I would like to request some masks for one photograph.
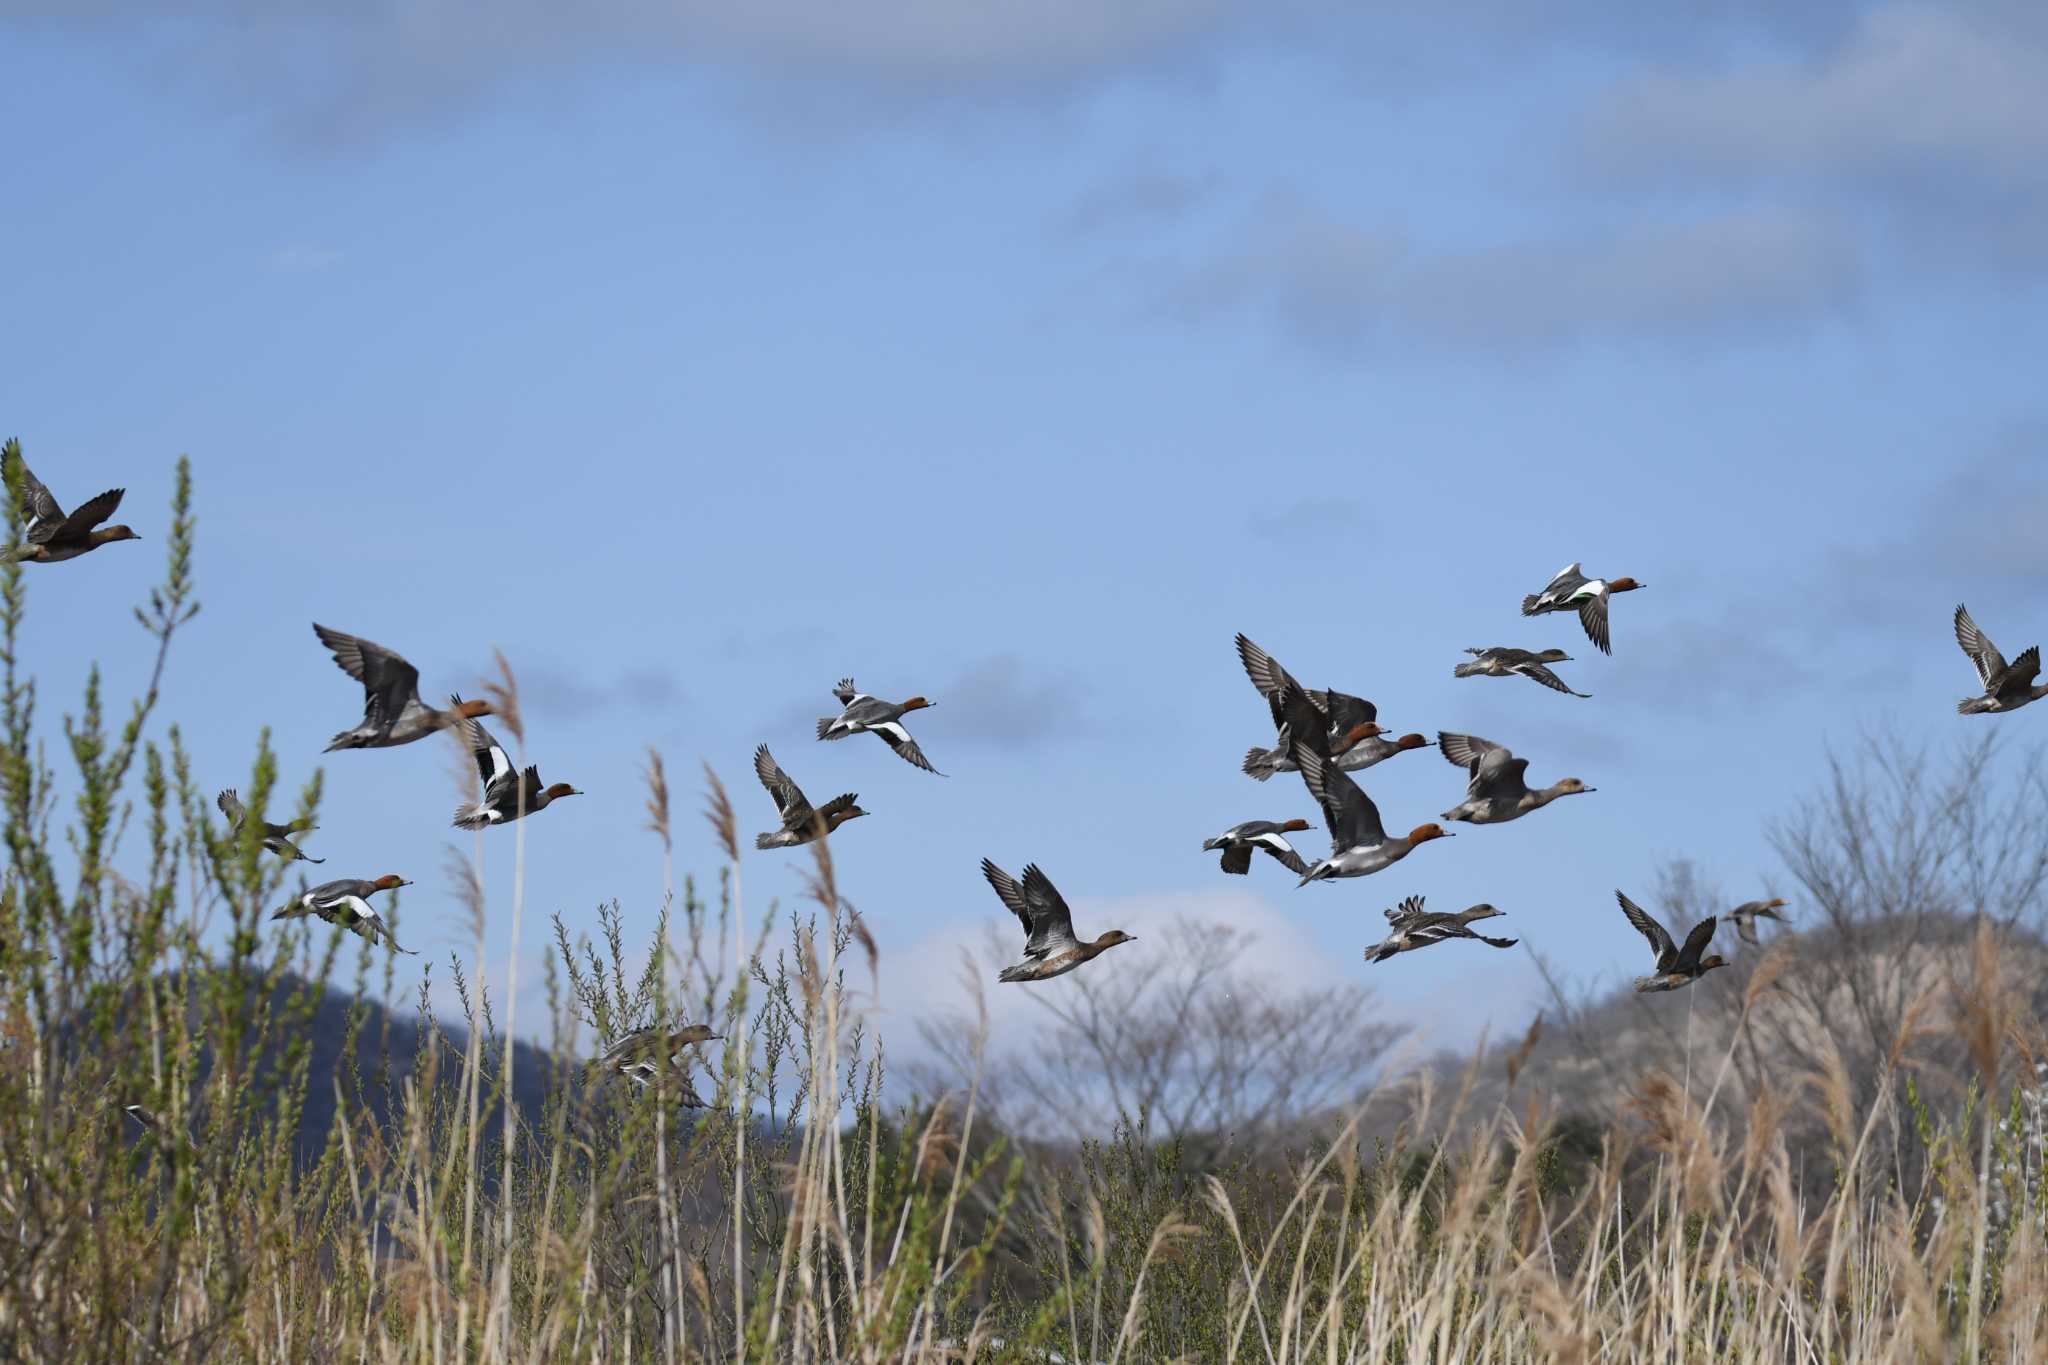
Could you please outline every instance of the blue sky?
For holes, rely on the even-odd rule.
[[[52,713],[97,657],[117,684],[140,684],[147,644],[126,611],[157,574],[172,459],[196,461],[203,613],[179,646],[167,699],[214,786],[241,780],[257,727],[272,726],[289,782],[325,763],[324,872],[408,874],[407,937],[442,956],[467,938],[439,874],[454,796],[443,746],[321,756],[361,704],[308,629],[315,619],[406,652],[434,695],[471,690],[501,647],[526,686],[531,758],[590,793],[533,821],[528,907],[590,927],[601,899],[650,925],[661,883],[637,769],[655,742],[679,785],[679,868],[714,870],[694,786],[700,757],[724,774],[748,834],[773,824],[747,758],[764,739],[815,800],[854,789],[874,814],[835,842],[843,884],[880,936],[891,1016],[914,1017],[955,945],[1005,923],[975,864],[1042,862],[1090,931],[1186,910],[1254,925],[1274,972],[1367,979],[1357,953],[1398,898],[1501,905],[1507,928],[1588,983],[1641,967],[1610,894],[1687,855],[1733,894],[1791,893],[1762,836],[1837,746],[1884,725],[1931,744],[1985,723],[2036,731],[2038,718],[1958,719],[1972,676],[1947,627],[1959,598],[2009,654],[2047,635],[2048,20],[2029,4],[1722,6],[1683,21],[1621,5],[1263,6],[1208,0],[968,8],[930,3],[603,4],[564,20],[548,7],[191,4],[175,22],[121,1],[64,7],[0,0],[0,139],[11,191],[0,227],[0,422],[62,499],[125,483],[124,517],[151,539],[36,575],[29,641]],[[1269,729],[1230,645],[1243,629],[1310,684],[1363,692],[1398,730],[1468,730],[1512,745],[1540,783],[1575,774],[1601,789],[1511,826],[1466,831],[1369,880],[1299,891],[1271,865],[1228,885],[1199,842],[1229,822],[1314,813],[1297,780],[1252,784],[1236,763]],[[1448,1039],[1521,1026],[1537,987],[1526,956],[1433,951],[1372,975],[1392,1010]],[[845,673],[881,696],[937,698],[915,727],[944,782],[863,741],[826,747],[810,736]],[[1515,604],[1569,559],[1651,584],[1616,603],[1611,661],[1564,620],[1522,621]],[[1406,828],[1454,804],[1463,779],[1429,750],[1366,775],[1389,826]],[[1462,646],[1566,646],[1582,702],[1515,680],[1452,680]],[[751,898],[796,892],[801,858],[748,854]]]

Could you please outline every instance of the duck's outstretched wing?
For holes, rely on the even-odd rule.
[[[1677,949],[1668,931],[1655,919],[1618,889],[1615,894],[1621,909],[1629,921],[1648,941],[1656,957],[1659,971],[1667,970],[1676,957]]]
[[[1559,678],[1545,664],[1534,662],[1525,662],[1515,666],[1515,671],[1551,689],[1581,698],[1589,698],[1591,694],[1580,693],[1571,688]]]
[[[1709,916],[1694,926],[1677,954],[1675,966],[1688,969],[1696,968],[1705,949],[1714,935],[1717,925],[1717,917]]]
[[[1017,918],[1025,931],[1028,944],[1033,930],[1031,913],[1023,889],[1014,878],[990,859],[984,858],[981,865],[982,873],[1003,903]]]
[[[122,501],[125,489],[115,488],[104,492],[81,505],[49,533],[48,539],[74,539],[81,538],[112,515]]]
[[[396,652],[370,641],[313,623],[313,627],[322,643],[332,652],[337,666],[364,686],[366,697],[366,721],[374,725],[384,725],[395,719],[409,702],[418,697],[418,670]]]
[[[767,746],[764,742],[756,748],[754,766],[758,778],[773,800],[787,827],[796,828],[808,822],[812,814],[811,806],[802,792],[774,760]]]
[[[1954,612],[1954,630],[1959,645],[1976,667],[1982,684],[1988,688],[1993,680],[2006,670],[2006,661],[1993,644],[1977,625],[1965,606],[1959,603]]]
[[[1070,909],[1050,880],[1036,864],[1025,866],[1023,877],[1023,892],[1030,915],[1031,934],[1026,946],[1027,955],[1039,956],[1076,945]]]

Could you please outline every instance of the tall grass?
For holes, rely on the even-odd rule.
[[[1365,1137],[1383,1094],[1324,1115],[1288,1148],[1205,1165],[1134,1117],[1076,1151],[990,1130],[971,1068],[955,1091],[909,1107],[884,1105],[885,1057],[872,1030],[885,963],[819,843],[805,905],[742,918],[740,841],[715,774],[707,804],[729,862],[707,893],[668,871],[670,791],[659,759],[650,766],[650,827],[661,837],[664,893],[648,943],[629,942],[624,907],[601,906],[595,942],[555,921],[545,964],[551,1043],[537,1055],[546,1098],[524,1105],[507,975],[500,1028],[479,945],[496,916],[477,863],[462,866],[480,951],[416,1001],[429,1025],[404,1049],[392,1024],[392,958],[317,921],[271,924],[286,870],[259,845],[277,765],[260,737],[244,789],[254,818],[236,836],[214,820],[176,728],[154,717],[156,678],[112,730],[97,675],[62,730],[69,767],[60,782],[38,734],[35,685],[16,655],[27,599],[20,565],[0,569],[0,783],[8,857],[0,918],[0,1358],[46,1360],[1503,1361],[2041,1359],[2047,1329],[2037,1060],[2029,983],[2009,979],[1987,926],[1970,969],[1901,1017],[1876,1103],[1860,1106],[1840,1065],[1785,1077],[1729,1113],[1722,1087],[1734,1049],[1791,966],[1753,973],[1736,1032],[1684,1066],[1634,1076],[1623,1116],[1601,1126],[1566,1120],[1527,1096],[1475,1113],[1472,1086],[1429,1097],[1391,1141]],[[581,1058],[637,1027],[688,1020],[718,1027],[703,1109],[685,1107],[680,1076],[647,1091],[585,1078]],[[158,641],[157,676],[193,610],[191,481],[180,465],[166,580],[141,616]],[[340,1064],[316,1070],[307,1029],[327,990],[351,1001]],[[1783,1131],[1799,1110],[1820,1115],[1832,1136],[1829,1169],[1794,1168]],[[1967,1044],[1967,1075],[1916,1070],[1916,1043],[1937,1030]],[[313,1093],[337,1105],[322,1143],[299,1143]],[[1911,1184],[1881,1157],[1903,1140],[1925,1153]],[[316,814],[318,781],[295,796],[299,816]],[[1506,1062],[1511,1090],[1534,1039]]]

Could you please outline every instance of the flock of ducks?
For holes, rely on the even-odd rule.
[[[1331,839],[1330,852],[1311,862],[1286,837],[1313,828],[1307,819],[1241,821],[1203,842],[1227,874],[1246,876],[1262,851],[1305,885],[1377,874],[1451,832],[1435,821],[1389,835],[1377,807],[1352,776],[1407,751],[1432,747],[1467,775],[1466,795],[1439,820],[1472,825],[1503,824],[1593,788],[1572,776],[1533,790],[1526,780],[1528,762],[1499,742],[1459,733],[1389,735],[1373,703],[1355,694],[1303,688],[1272,655],[1240,633],[1235,643],[1241,665],[1267,707],[1276,742],[1248,750],[1241,771],[1262,783],[1286,771],[1298,773]],[[316,623],[312,628],[339,668],[365,691],[362,721],[334,736],[327,751],[394,747],[453,728],[477,761],[481,797],[455,810],[455,827],[482,831],[530,816],[579,791],[568,783],[544,783],[535,765],[520,770],[480,721],[494,713],[491,703],[451,696],[446,711],[421,700],[418,670],[393,649]],[[1001,982],[1038,982],[1070,972],[1135,937],[1117,928],[1083,940],[1058,889],[1035,862],[1018,878],[984,858],[981,873],[1026,935],[1022,957],[999,972]],[[111,489],[68,513],[18,457],[14,462],[28,528],[14,561],[56,563],[138,535],[126,525],[102,526],[118,507],[125,490]],[[2047,695],[2036,645],[2008,662],[1960,604],[1953,615],[1956,639],[1977,670],[1982,693],[1957,703],[1961,714],[2007,713]],[[867,814],[850,791],[815,807],[762,743],[754,753],[755,773],[777,810],[778,826],[755,840],[761,850],[804,846]],[[872,733],[908,764],[942,778],[905,726],[906,716],[935,704],[921,695],[893,703],[861,692],[848,677],[832,690],[842,711],[816,721],[818,742]],[[1619,890],[1619,908],[1654,954],[1654,970],[1633,983],[1643,993],[1689,986],[1727,960],[1708,952],[1721,917],[1710,916],[1691,926],[1683,941]],[[1372,964],[1451,940],[1470,940],[1505,949],[1519,941],[1476,933],[1471,925],[1506,913],[1485,902],[1454,913],[1427,912],[1419,895],[1386,910],[1387,936],[1364,951]],[[1611,656],[1610,603],[1615,596],[1645,586],[1632,577],[1592,578],[1573,562],[1520,604],[1524,617],[1575,612],[1588,641]],[[271,918],[316,917],[404,953],[370,902],[373,895],[411,884],[391,873],[374,879],[335,879],[304,890]],[[689,1049],[721,1037],[704,1025],[644,1028],[615,1040],[587,1069],[592,1077],[619,1076],[645,1089]],[[1571,661],[1564,650],[1472,647],[1454,677],[1522,677],[1582,699],[1550,666]],[[1783,920],[1784,899],[1750,901],[1725,913],[1745,942],[1756,944],[1758,919]],[[318,863],[292,840],[312,825],[262,823],[262,847],[286,860]],[[239,832],[251,817],[231,787],[216,798],[229,827]],[[685,1068],[681,1070],[681,1102],[702,1107]],[[154,1116],[128,1106],[146,1127]]]

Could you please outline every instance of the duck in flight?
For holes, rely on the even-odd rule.
[[[536,765],[515,772],[508,752],[476,719],[464,718],[458,723],[464,728],[466,743],[478,767],[482,787],[478,802],[457,807],[452,823],[457,828],[476,830],[521,819],[547,807],[557,799],[584,794],[569,783],[543,784]],[[461,714],[466,704],[458,697],[451,697],[451,714]]]
[[[51,563],[69,560],[116,541],[141,539],[138,534],[125,524],[101,526],[117,509],[126,491],[120,487],[104,491],[67,514],[21,456],[18,443],[10,440],[4,448],[6,466],[17,472],[27,519],[23,544],[10,553],[13,561],[27,563]]]
[[[285,857],[288,861],[301,860],[318,864],[326,860],[308,856],[290,840],[290,834],[313,832],[317,827],[304,820],[295,820],[285,824],[263,823],[261,843],[264,848]],[[215,802],[234,832],[238,835],[248,815],[233,787],[220,791]]]
[[[1439,747],[1447,761],[1466,770],[1469,776],[1466,799],[1445,813],[1442,819],[1477,824],[1502,824],[1545,806],[1563,795],[1588,793],[1597,790],[1570,776],[1546,788],[1531,790],[1525,782],[1528,760],[1516,757],[1503,745],[1471,735],[1440,732]]]
[[[1333,690],[1299,689],[1313,711],[1319,745],[1333,756],[1344,754],[1360,740],[1382,735],[1376,706],[1368,700]],[[1308,736],[1295,734],[1290,727],[1286,697],[1289,686],[1300,687],[1281,664],[1241,632],[1235,638],[1237,652],[1249,679],[1268,703],[1281,750],[1291,749],[1292,740]],[[1311,712],[1296,718],[1306,722]],[[1252,771],[1248,757],[1246,771]]]
[[[1389,935],[1380,943],[1367,948],[1364,955],[1368,963],[1383,962],[1400,953],[1413,951],[1453,939],[1477,940],[1499,949],[1515,947],[1519,940],[1495,938],[1473,932],[1469,927],[1472,923],[1506,914],[1490,904],[1482,903],[1454,913],[1424,912],[1424,896],[1407,897],[1396,907],[1383,912],[1389,923]]]
[[[1959,603],[1954,614],[1954,629],[1958,643],[1977,669],[1983,688],[1982,695],[1961,700],[1956,707],[1960,714],[1992,714],[2010,712],[2048,695],[2048,684],[2035,684],[2041,665],[2039,645],[2030,646],[2009,663],[1976,624],[1965,606]]]
[[[1070,909],[1046,875],[1034,864],[1026,866],[1021,884],[986,857],[980,866],[984,876],[1007,908],[1015,914],[1027,934],[1023,960],[1000,971],[998,979],[1003,982],[1026,982],[1046,980],[1070,972],[1118,944],[1135,941],[1135,937],[1120,930],[1109,930],[1091,942],[1076,939]]]
[[[1782,923],[1787,922],[1787,918],[1778,912],[1780,907],[1786,906],[1788,902],[1781,898],[1771,898],[1766,900],[1753,900],[1737,906],[1727,912],[1725,917],[1734,923],[1741,940],[1752,945],[1761,945],[1755,921],[1761,917]]]
[[[386,924],[368,902],[378,891],[391,890],[412,884],[395,874],[388,874],[374,880],[340,879],[321,884],[301,893],[295,900],[272,914],[272,920],[291,919],[312,916],[346,929],[372,942],[384,942],[397,952],[416,955],[415,951],[400,947]]]
[[[458,702],[453,712],[443,712],[427,706],[420,700],[418,670],[397,653],[379,644],[316,624],[312,625],[321,642],[332,652],[337,666],[365,687],[365,715],[359,725],[335,735],[325,751],[396,746],[410,743],[462,721],[493,714],[491,706],[485,701]]]
[[[1639,589],[1644,585],[1633,578],[1624,576],[1610,580],[1591,578],[1582,573],[1580,563],[1574,562],[1554,576],[1540,593],[1526,596],[1521,605],[1522,615],[1530,616],[1568,610],[1577,612],[1586,635],[1603,653],[1611,653],[1608,613],[1609,600],[1613,594]]]
[[[1285,837],[1286,833],[1311,829],[1307,820],[1295,818],[1282,822],[1256,820],[1241,822],[1204,842],[1204,851],[1221,851],[1221,870],[1228,874],[1243,875],[1248,873],[1254,850],[1262,849],[1298,876],[1307,873],[1307,864]]]
[[[857,793],[845,793],[814,809],[800,789],[779,766],[765,743],[756,748],[754,763],[757,776],[776,804],[782,822],[779,830],[757,835],[756,849],[791,847],[809,843],[820,835],[834,833],[844,822],[869,814],[857,804]]]
[[[1501,677],[1523,676],[1554,690],[1583,698],[1590,698],[1591,694],[1577,692],[1564,683],[1547,665],[1570,660],[1570,656],[1556,648],[1535,652],[1511,647],[1495,646],[1484,648],[1467,648],[1465,652],[1476,657],[1473,661],[1457,664],[1454,668],[1454,677],[1484,676]]]
[[[872,733],[883,739],[900,758],[925,771],[944,777],[928,760],[902,723],[902,717],[909,712],[935,705],[923,696],[914,696],[901,703],[886,702],[858,691],[852,678],[839,681],[834,693],[844,708],[838,717],[820,718],[817,723],[817,738],[822,741],[835,741],[854,734]]]
[[[678,1099],[685,1108],[708,1108],[695,1089],[687,1066],[675,1066],[675,1057],[686,1049],[722,1037],[707,1025],[689,1025],[676,1031],[650,1027],[637,1030],[621,1038],[585,1067],[586,1080],[595,1081],[613,1075],[621,1076],[644,1092],[663,1071],[672,1069],[680,1082]]]
[[[1712,969],[1729,965],[1721,955],[1702,956],[1716,929],[1717,919],[1711,915],[1693,926],[1682,946],[1676,944],[1664,926],[1617,889],[1616,898],[1625,916],[1650,944],[1656,959],[1655,973],[1635,978],[1634,989],[1644,993],[1676,990],[1692,984]]]

